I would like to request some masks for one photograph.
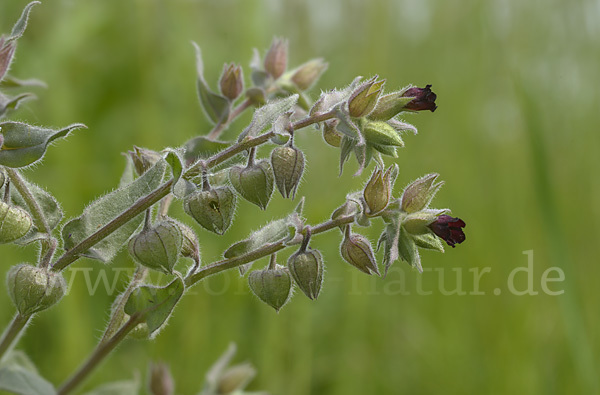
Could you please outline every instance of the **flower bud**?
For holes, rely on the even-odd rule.
[[[284,39],[278,38],[274,38],[270,48],[265,55],[264,64],[265,71],[272,76],[275,80],[279,78],[285,71],[287,67],[288,45],[288,41]]]
[[[249,363],[242,364],[233,366],[222,373],[218,380],[216,394],[231,395],[247,393],[242,391],[254,377],[256,375],[256,371]]]
[[[135,146],[133,151],[128,151],[128,153],[133,162],[136,172],[139,176],[143,174],[157,163],[161,158],[161,154],[155,151]]]
[[[462,229],[466,226],[465,222],[461,219],[452,217],[448,215],[440,215],[435,221],[428,226],[432,232],[445,241],[449,245],[454,248],[455,244],[459,244],[465,241],[466,237]]]
[[[318,297],[323,281],[323,273],[324,269],[322,256],[318,250],[310,249],[303,251],[299,251],[290,256],[288,260],[288,269],[294,280],[303,293],[312,300],[316,299]]]
[[[262,270],[256,270],[250,273],[248,279],[250,288],[255,295],[262,301],[278,311],[285,305],[290,298],[291,294],[291,279],[288,269],[277,264],[273,270],[269,268]]]
[[[380,275],[371,244],[367,238],[359,234],[350,234],[350,228],[348,225],[345,236],[340,246],[340,251],[343,258],[349,263],[363,272],[369,275],[373,273]]]
[[[340,121],[336,119],[331,119],[323,122],[322,131],[323,138],[326,143],[334,147],[340,147],[341,144],[342,134],[336,130],[336,126]]]
[[[304,154],[294,146],[274,147],[271,156],[271,160],[275,181],[278,189],[284,198],[289,198],[291,193],[293,199],[303,173],[304,167]]]
[[[28,233],[32,226],[32,218],[28,212],[19,207],[10,205],[0,200],[0,244],[8,243],[20,239]]]
[[[364,189],[363,194],[368,210],[368,215],[374,215],[384,210],[390,202],[392,190],[392,171],[395,167],[390,167],[385,173],[382,169],[376,168]]]
[[[245,199],[264,210],[267,206],[273,191],[273,175],[270,163],[264,159],[253,164],[249,164],[247,167],[235,166],[231,167],[229,171],[229,179],[232,185],[239,194]]]
[[[435,173],[431,173],[413,182],[405,188],[402,197],[402,209],[408,213],[413,213],[427,208],[434,196],[444,183],[442,182],[434,183],[439,174]]]
[[[313,59],[301,65],[297,68],[291,72],[291,79],[294,84],[302,91],[310,89],[318,80],[322,74],[328,67],[328,63],[321,58],[317,59]]]
[[[402,225],[409,234],[414,235],[420,235],[427,234],[431,232],[429,225],[435,222],[441,212],[446,212],[443,210],[424,210],[409,214],[402,220]]]
[[[219,82],[221,91],[222,94],[230,100],[234,100],[239,97],[243,90],[243,73],[242,68],[231,63],[230,65],[225,65],[224,69]]]
[[[432,112],[436,111],[437,106],[435,103],[437,96],[430,89],[432,85],[426,85],[425,88],[412,87],[405,91],[403,94],[404,97],[413,97],[414,99],[405,106],[406,110],[416,111],[429,110]]]
[[[367,116],[375,107],[380,94],[381,94],[385,80],[377,80],[378,76],[376,76],[362,84],[357,88],[354,91],[348,100],[348,107],[350,116],[357,118]]]
[[[392,126],[385,122],[381,121],[368,121],[364,123],[362,131],[366,141],[369,143],[381,146],[394,146],[403,147],[404,143],[400,135]]]
[[[191,216],[204,228],[220,235],[224,234],[231,224],[235,210],[236,197],[230,187],[222,186],[204,191],[200,190],[188,196],[184,202],[184,210]]]
[[[0,37],[0,81],[2,80],[8,70],[14,54],[16,48],[16,44],[14,40],[12,41],[6,42],[4,37]]]
[[[26,264],[20,264],[10,269],[7,276],[7,286],[9,295],[16,307],[20,315],[27,316],[46,309],[54,305],[64,296],[66,289],[66,283],[61,274],[49,271],[45,268],[41,268]]]
[[[148,226],[130,240],[128,247],[131,255],[138,263],[151,269],[159,271],[167,274],[171,274],[182,249],[183,239],[182,231],[176,222],[169,219],[165,219],[152,226]]]
[[[150,367],[149,381],[148,385],[151,395],[173,395],[175,392],[175,386],[173,378],[167,365],[163,363],[153,363]]]
[[[407,110],[406,106],[415,99],[411,97],[406,97],[403,95],[406,91],[399,91],[387,94],[380,97],[375,108],[369,115],[369,119],[383,121],[388,121],[403,111]]]

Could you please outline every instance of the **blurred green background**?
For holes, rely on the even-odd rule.
[[[145,375],[149,361],[165,361],[171,368],[180,394],[197,393],[207,369],[232,341],[239,345],[237,361],[250,360],[260,372],[249,388],[279,394],[590,394],[599,393],[600,336],[598,312],[600,267],[597,256],[600,187],[599,178],[600,3],[596,0],[467,0],[457,1],[403,0],[341,1],[49,0],[33,9],[30,25],[20,42],[12,72],[15,77],[43,79],[49,88],[36,90],[40,100],[28,103],[10,118],[58,128],[79,121],[89,126],[50,148],[43,164],[26,173],[60,200],[67,217],[77,216],[88,203],[116,186],[125,161],[121,154],[135,145],[156,149],[178,145],[210,129],[196,98],[193,40],[202,47],[208,81],[214,88],[224,62],[235,61],[247,68],[254,46],[264,53],[274,35],[290,38],[290,65],[325,56],[331,66],[318,85],[322,89],[342,87],[358,75],[386,77],[388,89],[429,84],[438,95],[438,111],[405,117],[419,128],[418,136],[409,136],[397,162],[400,168],[396,194],[410,181],[428,172],[439,172],[446,184],[434,201],[433,207],[448,207],[467,222],[467,242],[443,254],[423,252],[423,275],[398,261],[386,279],[366,277],[342,261],[338,253],[340,232],[331,232],[312,241],[324,254],[327,266],[324,288],[316,303],[299,294],[278,314],[256,300],[236,271],[212,278],[196,287],[182,301],[167,326],[154,342],[126,341],[83,387],[84,391],[107,381]],[[18,346],[30,354],[44,376],[56,384],[62,382],[92,350],[103,330],[113,297],[102,286],[90,297],[82,267],[94,283],[103,265],[80,260],[66,276],[73,281],[69,294],[57,307],[38,316]],[[308,167],[298,195],[306,196],[306,216],[310,224],[326,219],[350,191],[360,189],[367,175],[353,179],[353,161],[338,179],[338,151],[326,145],[318,133],[308,130],[298,135],[297,143],[307,155]],[[242,201],[233,228],[221,239],[197,227],[205,263],[216,260],[227,246],[268,221],[288,213],[296,205],[276,194],[266,213]],[[18,262],[35,261],[36,249],[1,246],[0,276]],[[0,1],[0,30],[8,33],[27,1]],[[564,280],[547,284],[550,291],[565,291],[551,296],[540,287],[544,271],[553,266],[562,269]],[[0,292],[0,322],[7,323],[15,312],[5,292]],[[528,289],[530,279],[536,295],[518,295],[507,286],[513,272],[516,290]],[[224,135],[232,140],[249,120],[246,115]],[[112,267],[125,269],[133,265],[123,252]],[[357,230],[376,240],[382,225]],[[514,269],[527,266],[531,256],[532,276]],[[176,203],[172,212],[191,224]],[[472,277],[485,270],[477,290]],[[446,295],[459,287],[466,295]]]

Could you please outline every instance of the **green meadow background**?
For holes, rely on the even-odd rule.
[[[467,241],[444,254],[423,252],[423,275],[398,261],[385,279],[367,277],[343,262],[338,253],[340,234],[336,231],[315,238],[312,244],[326,257],[325,285],[316,303],[298,293],[278,315],[252,295],[236,271],[212,278],[192,289],[177,308],[169,324],[154,341],[126,341],[83,386],[81,394],[107,381],[145,377],[150,360],[169,363],[180,395],[198,393],[207,369],[232,341],[238,344],[237,362],[250,361],[259,371],[249,388],[277,394],[599,394],[600,348],[598,226],[600,219],[600,136],[600,3],[596,0],[390,0],[352,1],[47,0],[35,8],[10,73],[19,78],[40,78],[49,88],[34,90],[39,97],[12,114],[10,118],[59,128],[80,121],[88,126],[50,148],[43,163],[25,173],[59,198],[67,217],[78,216],[87,203],[116,187],[125,162],[121,154],[136,145],[158,150],[176,146],[211,129],[196,100],[193,40],[203,49],[207,79],[214,88],[224,62],[235,61],[247,68],[254,46],[264,53],[274,36],[289,37],[291,66],[314,57],[325,57],[330,65],[315,91],[345,86],[357,75],[385,77],[388,89],[432,83],[439,110],[405,117],[419,128],[419,135],[409,137],[395,162],[400,166],[396,197],[408,182],[429,172],[439,172],[446,183],[432,206],[449,208],[466,222]],[[117,272],[134,266],[124,251],[110,268],[89,260],[78,261],[66,274],[71,290],[59,305],[37,316],[18,346],[30,354],[43,376],[55,384],[61,383],[92,350],[101,335],[113,297],[102,284],[91,296],[84,275],[93,283],[104,269],[111,282]],[[313,224],[325,220],[344,199],[346,192],[360,189],[369,173],[355,179],[353,161],[338,178],[338,150],[326,145],[318,132],[310,128],[298,134],[297,143],[309,161],[299,195],[306,197],[306,218]],[[233,228],[222,238],[197,227],[205,263],[216,261],[228,246],[268,221],[287,214],[296,204],[275,193],[267,212],[241,201]],[[0,246],[0,277],[15,263],[35,261],[37,249]],[[0,1],[0,30],[8,33],[27,1]],[[0,292],[0,324],[8,323],[15,312],[4,290]],[[248,113],[223,136],[233,140],[250,119]],[[376,220],[371,228],[356,230],[376,240],[382,225]],[[172,214],[193,225],[176,202]],[[122,273],[116,289],[123,290],[125,278]],[[546,270],[546,278],[562,280],[541,285]],[[478,286],[473,277],[482,274]]]

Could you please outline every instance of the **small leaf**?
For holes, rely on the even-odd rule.
[[[170,165],[172,171],[173,179],[174,180],[173,185],[175,185],[179,180],[183,172],[183,163],[178,151],[168,148],[164,150],[168,153],[165,158],[166,162]]]
[[[35,94],[29,93],[24,93],[14,97],[10,98],[0,95],[0,119],[10,110],[14,110],[18,108],[21,103],[27,100],[36,98]]]
[[[227,120],[229,116],[230,107],[230,103],[228,99],[221,95],[217,94],[210,89],[204,78],[204,67],[200,47],[194,42],[192,42],[196,52],[197,72],[198,76],[197,87],[200,102],[205,113],[209,119],[214,124],[221,123]]]
[[[5,75],[3,79],[0,82],[0,88],[11,88],[32,87],[36,87],[47,88],[47,84],[41,80],[35,79],[30,79],[22,80],[11,76]]]
[[[444,252],[444,247],[442,242],[440,238],[431,233],[427,233],[429,234],[415,235],[412,236],[417,246],[421,248],[442,252]]]
[[[87,127],[82,124],[74,124],[60,130],[45,129],[18,122],[5,122],[0,124],[0,132],[3,136],[4,140],[0,150],[0,165],[15,168],[24,167],[33,164],[43,157],[49,144],[54,140],[65,136],[74,129]]]
[[[400,232],[398,243],[398,253],[402,260],[406,261],[409,265],[418,269],[422,273],[423,271],[420,260],[420,256],[415,242],[407,231],[402,226]]]
[[[298,95],[296,94],[280,99],[271,101],[259,108],[254,113],[253,118],[250,124],[239,136],[238,141],[243,140],[246,136],[254,137],[270,125],[274,123],[279,117],[292,109],[298,100]]]
[[[130,184],[109,193],[93,202],[86,208],[81,216],[70,221],[63,227],[62,232],[64,247],[67,251],[111,221],[142,197],[147,195],[160,185],[167,163],[163,160],[159,160],[154,166]],[[106,262],[110,261],[140,225],[143,219],[143,214],[140,214],[121,227],[98,243],[85,254],[88,256]]]
[[[130,155],[124,154],[125,160],[126,158],[126,163],[125,168],[121,176],[119,183],[119,188],[123,187],[133,182],[137,175],[133,161]]]
[[[30,11],[33,6],[42,3],[38,1],[33,1],[28,4],[24,9],[21,16],[18,20],[13,27],[11,34],[7,41],[12,41],[17,39],[21,37],[26,29]]]
[[[131,316],[135,314],[140,314],[143,322],[147,323],[149,332],[151,336],[166,323],[176,305],[184,291],[184,284],[182,278],[178,277],[165,287],[158,287],[147,285],[139,286],[132,292],[127,301],[124,308],[125,313]]]

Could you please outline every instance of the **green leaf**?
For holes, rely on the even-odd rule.
[[[175,185],[179,180],[183,172],[183,162],[180,156],[178,151],[170,148],[164,149],[167,153],[165,159],[171,168],[172,172],[173,180],[174,180],[173,185]]]
[[[20,351],[13,351],[6,355],[0,364],[0,390],[9,392],[14,394],[29,395],[54,395],[56,392],[51,384],[37,373],[35,366],[30,360],[27,355]]]
[[[119,188],[123,187],[133,182],[137,175],[133,161],[130,156],[125,154],[126,163],[125,168],[121,176],[119,183]]]
[[[33,1],[28,4],[24,9],[21,16],[18,21],[14,25],[10,36],[7,41],[12,41],[17,39],[21,37],[26,29],[29,15],[31,8],[35,5],[42,3],[38,1]]]
[[[44,155],[49,144],[54,140],[65,136],[74,129],[87,127],[82,124],[74,124],[60,130],[45,129],[18,122],[5,122],[0,124],[0,133],[4,138],[3,144],[0,148],[0,165],[16,168],[28,166],[40,160]]]
[[[266,128],[273,124],[279,117],[292,109],[298,100],[298,95],[296,94],[280,99],[271,101],[259,108],[254,113],[253,118],[250,124],[239,136],[238,141],[242,140],[248,136],[253,137],[257,135]]]
[[[209,87],[204,78],[204,67],[200,47],[194,42],[192,42],[196,52],[197,74],[198,74],[197,87],[200,102],[205,113],[209,119],[211,121],[215,124],[225,122],[229,116],[230,108],[230,103],[228,99],[220,95],[213,92]]]
[[[124,309],[125,313],[131,316],[135,314],[140,314],[143,320],[148,326],[149,333],[152,335],[165,324],[184,291],[184,284],[182,278],[178,277],[165,287],[158,287],[147,285],[139,286],[132,292],[127,301]]]
[[[283,240],[289,240],[295,235],[296,226],[300,220],[297,213],[294,212],[287,217],[272,222],[253,233],[246,239],[234,244],[224,252],[224,257],[228,259],[240,256],[252,251],[265,245]]]
[[[336,126],[336,130],[337,130],[350,138],[358,141],[358,144],[364,143],[364,139],[358,127],[347,112],[343,108],[342,104],[335,107],[336,118],[340,121]]]
[[[141,389],[140,381],[138,377],[134,377],[133,379],[120,381],[104,384],[100,386],[89,392],[86,392],[85,395],[138,395]]]
[[[154,166],[130,184],[113,191],[93,202],[86,208],[81,216],[70,221],[63,227],[62,232],[64,248],[68,250],[94,233],[99,229],[111,221],[141,198],[147,195],[159,186],[162,180],[166,165],[165,160],[159,160]],[[143,221],[144,214],[141,213],[98,243],[85,254],[90,257],[105,262],[110,261],[135,231]]]
[[[184,148],[184,158],[188,163],[193,162],[199,159],[206,159],[229,147],[232,143],[227,142],[208,139],[206,136],[198,136],[186,142]]]
[[[7,88],[35,87],[47,88],[46,83],[40,80],[36,79],[27,79],[23,80],[7,75],[0,81],[0,88],[4,89]]]

